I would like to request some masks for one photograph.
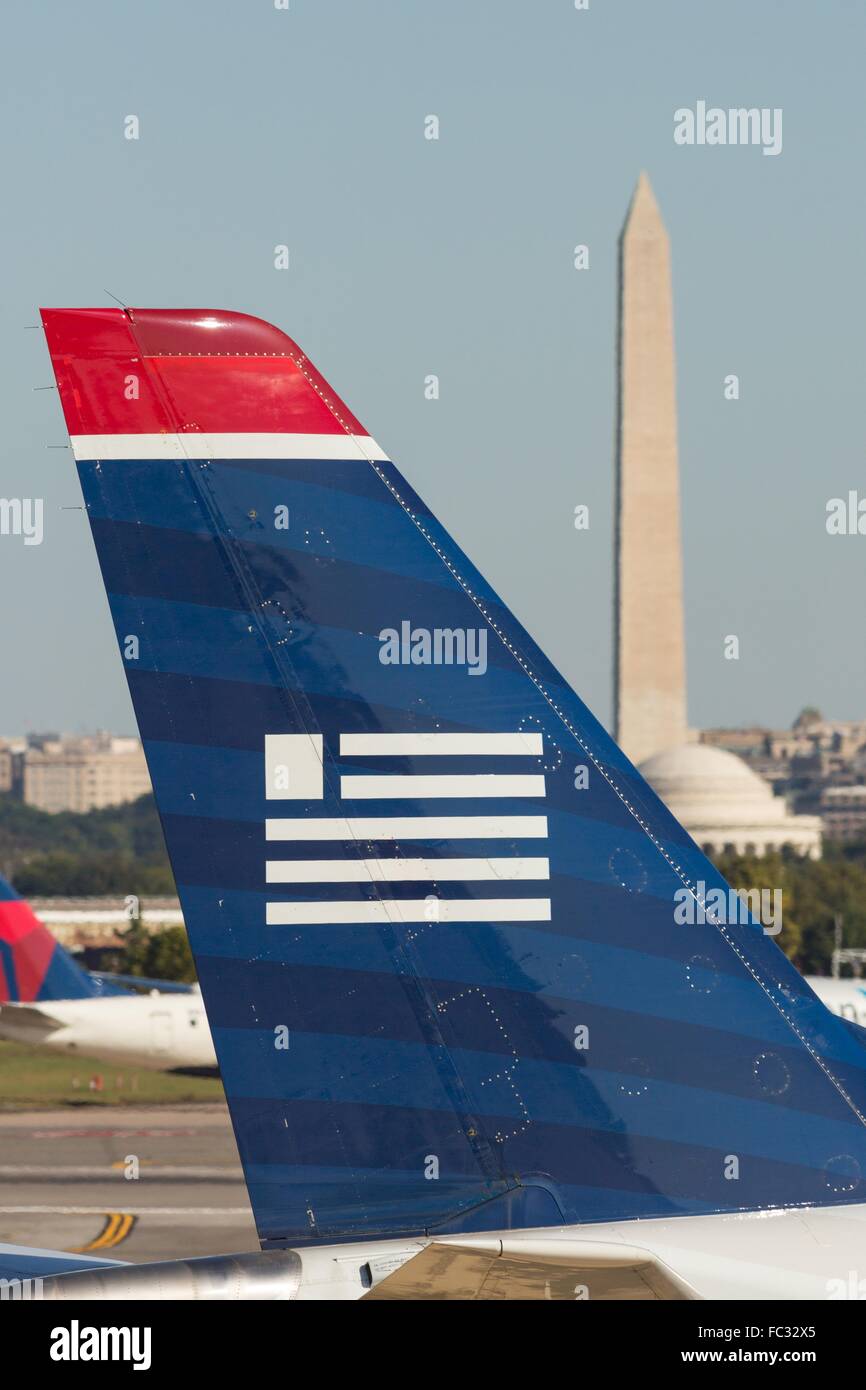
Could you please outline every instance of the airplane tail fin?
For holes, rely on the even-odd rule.
[[[825,1009],[756,920],[738,909],[721,877],[296,344],[274,327],[246,315],[206,310],[43,310],[45,330],[212,1030],[260,1236],[265,1246],[862,1200],[866,1175],[866,1052]]]
[[[77,999],[99,996],[107,992],[79,966],[5,879],[0,876],[0,1003],[29,1003],[43,1001]]]

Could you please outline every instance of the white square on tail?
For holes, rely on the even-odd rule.
[[[270,800],[319,800],[323,798],[323,739],[321,734],[291,734],[265,735],[266,798]]]

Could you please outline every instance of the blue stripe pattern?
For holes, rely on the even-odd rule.
[[[697,1213],[857,1201],[866,1175],[866,1050],[825,1008],[757,923],[678,925],[675,894],[688,885],[726,890],[723,880],[392,466],[313,461],[158,462],[129,460],[79,464],[82,485],[210,1020],[260,1237],[266,1245]],[[546,816],[548,838],[265,841],[266,818],[490,816]],[[545,796],[340,799],[343,775],[464,776],[479,772],[544,775]],[[343,755],[340,734],[518,732],[542,734],[541,756]],[[465,665],[382,664],[380,633],[408,621],[414,629],[484,630],[487,670],[471,677]],[[322,796],[304,800],[265,797],[265,737],[306,732],[323,737]],[[427,881],[265,883],[265,860],[339,860],[426,859]],[[436,921],[400,922],[398,904],[432,895],[456,903],[505,899],[518,914],[549,897],[551,920]],[[550,880],[435,881],[438,860],[489,856],[550,858]],[[266,925],[266,904],[395,904],[382,922]],[[288,508],[288,529],[274,526],[275,508]]]

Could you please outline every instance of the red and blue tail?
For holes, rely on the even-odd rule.
[[[0,1003],[29,1003],[40,1001],[78,999],[98,996],[106,992],[72,958],[35,915],[27,903],[20,898],[8,882],[0,876]]]
[[[261,1237],[267,1245],[848,1202],[866,1198],[866,1050],[821,1004],[757,921],[726,923],[710,904],[725,882],[293,341],[260,319],[209,310],[44,310],[45,329]],[[683,898],[695,908],[692,926],[677,916]],[[579,626],[572,595],[562,605]]]

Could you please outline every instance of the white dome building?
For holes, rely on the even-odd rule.
[[[817,859],[821,854],[821,817],[790,814],[783,799],[775,796],[768,784],[733,753],[708,745],[696,743],[677,746],[654,754],[640,765],[639,771],[706,854],[718,854],[724,851],[760,856],[787,846],[802,855]]]

